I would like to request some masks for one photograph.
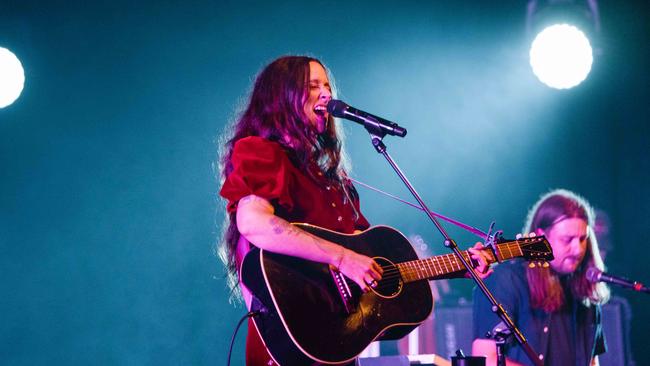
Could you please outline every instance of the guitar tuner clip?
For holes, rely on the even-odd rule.
[[[486,247],[490,247],[494,248],[496,244],[503,240],[502,236],[503,232],[502,230],[497,230],[493,232],[495,224],[495,221],[492,221],[490,225],[487,233],[485,239],[484,246]]]

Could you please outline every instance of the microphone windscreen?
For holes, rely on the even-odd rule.
[[[600,281],[600,276],[602,272],[596,268],[592,267],[591,267],[589,268],[588,268],[585,275],[588,281],[592,283],[596,283]]]
[[[344,116],[344,111],[348,108],[347,104],[339,100],[338,100],[333,99],[328,102],[327,107],[327,111],[334,116],[340,118]]]

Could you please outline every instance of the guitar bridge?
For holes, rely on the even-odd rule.
[[[336,288],[340,296],[345,309],[347,314],[351,314],[353,310],[352,307],[352,294],[343,274],[339,271],[335,270],[330,266],[329,270],[331,274]]]

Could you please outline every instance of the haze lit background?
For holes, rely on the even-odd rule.
[[[485,230],[493,219],[509,238],[520,231],[528,208],[549,188],[566,188],[578,192],[611,217],[611,250],[606,261],[609,272],[649,283],[647,249],[650,242],[650,120],[649,116],[650,8],[645,1],[599,1],[602,28],[591,74],[583,83],[570,90],[554,90],[537,81],[528,63],[529,38],[525,31],[526,1],[286,1],[282,2],[228,1],[152,1],[48,2],[4,0],[0,6],[0,45],[17,54],[25,69],[25,89],[15,104],[0,110],[0,361],[4,365],[224,365],[232,331],[245,310],[229,303],[223,267],[214,253],[223,213],[213,166],[218,152],[217,140],[246,99],[254,76],[264,64],[283,54],[310,54],[323,60],[335,76],[340,98],[354,106],[398,122],[409,130],[405,139],[386,137],[387,148],[432,209]],[[443,253],[441,237],[419,212],[360,187],[363,211],[373,223],[393,226],[407,235],[419,234],[435,251]],[[382,157],[375,152],[363,127],[344,121],[354,178],[412,200]],[[632,311],[632,349],[638,365],[650,364],[646,351],[649,296],[613,289],[629,301]],[[446,226],[463,248],[477,241],[473,236]],[[234,348],[233,365],[243,364],[244,328]],[[471,282],[454,279],[452,287],[469,298]]]

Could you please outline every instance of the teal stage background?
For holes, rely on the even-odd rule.
[[[510,238],[519,232],[529,206],[546,190],[562,187],[577,191],[610,215],[612,249],[606,258],[610,272],[650,282],[645,254],[650,238],[650,162],[649,113],[650,9],[645,1],[599,1],[602,25],[598,54],[590,78],[574,89],[559,92],[541,85],[529,71],[525,30],[525,1],[310,1],[259,2],[251,1],[4,1],[0,5],[0,47],[10,48],[23,62],[27,80],[22,97],[13,105],[0,111],[0,361],[6,365],[224,365],[233,328],[245,309],[229,303],[223,267],[214,254],[223,213],[214,167],[219,136],[245,100],[255,73],[279,54],[307,53],[323,59],[335,75],[340,98],[357,107],[400,122],[410,131],[405,139],[386,138],[388,149],[433,209],[485,230],[492,219]],[[363,209],[373,223],[390,225],[409,235],[419,235],[438,252],[443,252],[441,238],[418,212],[360,187]],[[358,125],[344,123],[354,168],[352,176],[403,197],[410,198]],[[639,365],[650,364],[646,349],[649,297],[614,289],[616,294],[628,298],[633,310],[632,349]],[[234,348],[233,365],[243,364],[243,338],[241,333]],[[464,248],[476,239],[451,227],[450,232]],[[456,279],[452,285],[462,297],[470,294],[471,282]]]

